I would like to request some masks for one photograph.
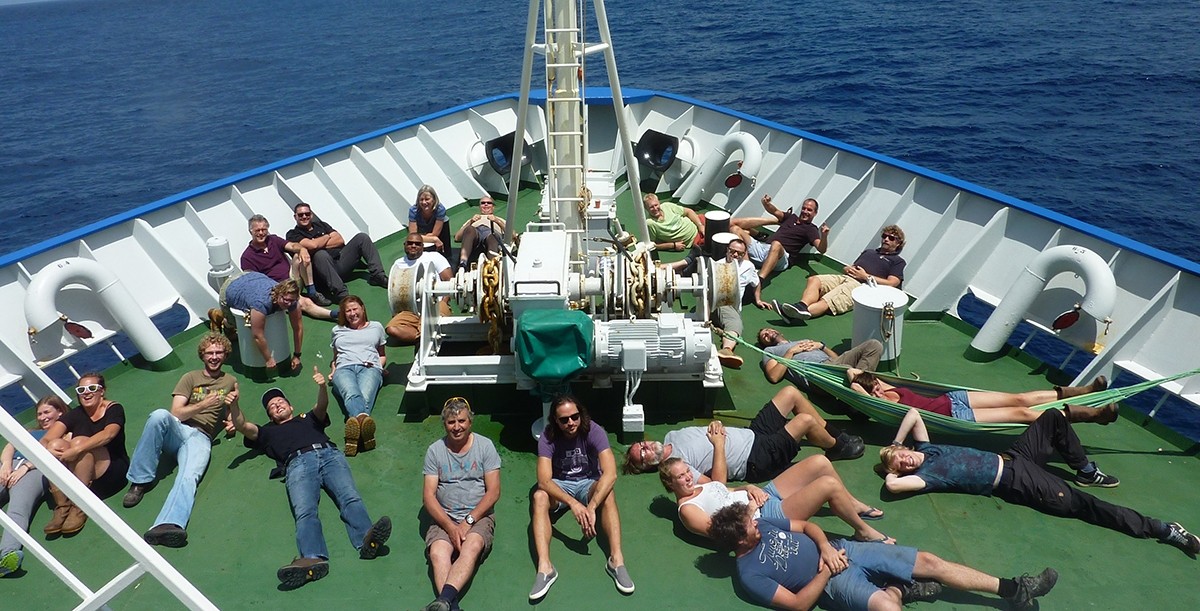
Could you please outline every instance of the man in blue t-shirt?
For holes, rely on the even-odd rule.
[[[932,444],[918,408],[911,408],[902,421],[893,444],[880,450],[881,468],[886,471],[884,486],[893,493],[949,491],[988,496],[994,495],[1009,502],[1026,506],[1051,515],[1078,519],[1140,538],[1154,538],[1177,547],[1194,557],[1200,550],[1200,537],[1190,533],[1178,523],[1168,523],[1145,516],[1131,509],[1104,501],[1075,489],[1045,469],[1046,461],[1056,452],[1077,472],[1076,483],[1082,486],[1116,487],[1117,478],[1104,474],[1087,457],[1063,410],[1047,409],[1002,455],[954,445]],[[901,445],[911,432],[916,448],[909,449]]]
[[[232,423],[245,437],[245,446],[260,450],[277,463],[272,477],[283,471],[288,498],[296,524],[296,543],[300,554],[291,563],[280,568],[276,574],[284,588],[292,589],[327,576],[329,569],[329,557],[318,513],[320,494],[324,489],[338,507],[351,541],[362,559],[374,559],[391,534],[391,522],[387,515],[372,523],[351,475],[349,466],[340,448],[330,440],[324,431],[330,424],[327,408],[328,396],[325,377],[313,366],[313,379],[318,387],[317,403],[309,412],[295,416],[294,409],[280,388],[271,388],[262,394],[262,404],[271,422],[260,426],[247,421],[237,402],[229,404]]]
[[[838,315],[852,310],[854,306],[852,292],[858,287],[871,282],[884,286],[901,288],[903,281],[906,262],[899,254],[905,245],[904,231],[896,225],[888,225],[882,229],[879,248],[864,250],[851,265],[845,266],[842,274],[825,274],[813,275],[808,278],[800,301],[793,303],[773,304],[774,308],[788,321],[799,321],[817,317],[827,313]]]
[[[605,430],[589,418],[585,407],[570,395],[559,395],[551,402],[550,417],[538,441],[537,484],[532,494],[532,531],[537,559],[537,574],[529,595],[529,600],[537,600],[545,595],[559,575],[550,561],[549,548],[552,531],[551,514],[569,508],[586,539],[596,536],[598,527],[603,530],[610,546],[610,554],[605,569],[622,594],[632,594],[634,585],[627,572],[622,554],[619,515],[613,487],[617,478],[617,466]]]
[[[1049,592],[1057,581],[1057,571],[1048,567],[1038,575],[1002,579],[911,547],[844,540],[829,541],[823,531],[812,522],[802,522],[800,530],[786,531],[755,519],[748,503],[737,503],[718,510],[713,516],[709,534],[719,544],[735,552],[738,579],[752,600],[760,605],[790,609],[810,609],[819,602],[826,608],[864,611],[870,608],[896,608],[914,601],[935,599],[945,585],[954,589],[998,594],[1019,610],[1032,606],[1033,599]]]

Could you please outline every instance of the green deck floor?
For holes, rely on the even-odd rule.
[[[279,591],[274,571],[295,556],[293,524],[282,483],[266,479],[272,461],[244,450],[240,439],[219,441],[197,496],[186,548],[158,550],[221,609],[341,608],[346,609],[418,609],[432,598],[419,522],[424,448],[441,434],[440,420],[431,414],[449,395],[465,394],[479,413],[474,429],[496,441],[503,461],[496,544],[462,601],[467,609],[517,609],[531,607],[526,598],[534,573],[529,533],[528,492],[534,481],[534,444],[527,431],[541,408],[527,393],[492,387],[432,387],[428,393],[405,395],[403,388],[412,349],[389,347],[388,382],[376,402],[379,448],[349,460],[371,516],[390,515],[395,525],[388,555],[371,562],[359,561],[328,498],[320,506],[331,555],[331,575],[296,591]],[[878,447],[891,440],[891,428],[850,420],[832,400],[816,396],[813,401],[835,421],[867,439],[867,456],[836,465],[852,494],[887,511],[885,519],[873,525],[902,542],[1004,577],[1053,566],[1061,573],[1057,588],[1041,602],[1041,609],[1196,609],[1200,602],[1195,586],[1200,565],[1174,548],[982,497],[944,494],[897,500],[881,495],[881,481],[871,470]],[[551,551],[561,578],[538,606],[549,609],[689,609],[750,608],[732,589],[732,558],[685,534],[674,519],[674,504],[653,475],[621,476],[616,485],[627,565],[638,589],[631,597],[619,594],[603,570],[605,551],[596,541],[584,545],[570,516],[559,521]],[[1127,417],[1110,426],[1080,425],[1078,430],[1095,461],[1123,481],[1117,489],[1095,491],[1096,496],[1200,530],[1200,473],[1195,458]],[[940,321],[909,321],[904,325],[901,370],[906,375],[1000,390],[1040,389],[1060,380],[1013,358],[975,365],[960,358],[971,338]],[[705,392],[690,385],[644,385],[637,398],[647,407],[647,435],[658,438],[674,427],[706,422],[707,409],[731,424],[743,424],[780,388],[766,383],[751,357],[742,371],[727,373],[725,390]],[[166,404],[182,369],[158,373],[122,364],[109,371],[109,396],[126,405],[130,452],[150,410]],[[92,524],[76,537],[48,542],[47,547],[95,589],[132,562]],[[0,609],[57,609],[73,607],[78,599],[37,561],[29,557],[22,575],[0,580]],[[272,384],[282,386],[298,408],[310,406],[315,393],[309,375],[251,382],[238,365],[246,411],[264,421],[256,396]],[[850,339],[850,317],[828,317],[783,330],[788,339],[812,337],[844,349]],[[594,417],[606,427],[619,455],[633,439],[618,435],[621,388],[598,395],[583,390]],[[177,606],[152,578],[144,578],[112,603],[113,609],[163,609]],[[119,494],[107,503],[139,533],[149,527],[166,496],[173,474],[131,511],[122,509]],[[919,605],[931,609],[1006,607],[996,597],[948,592],[939,602]],[[328,324],[306,320],[305,370],[309,373],[319,351],[328,359]],[[763,295],[794,298],[807,272],[799,267],[777,277]],[[386,320],[386,297],[360,279],[350,285],[364,296],[373,320]],[[196,330],[172,338],[187,368],[195,367]],[[749,309],[745,312],[747,332],[782,322],[775,314]],[[396,235],[380,243],[385,262],[401,256],[401,240]],[[849,535],[849,527],[824,514],[815,520],[833,534]],[[33,520],[37,534],[50,514],[44,507]],[[1008,437],[998,436],[977,443],[998,449]],[[472,211],[466,210],[453,216],[455,227]],[[330,436],[341,437],[336,418]],[[805,446],[800,459],[818,451]]]

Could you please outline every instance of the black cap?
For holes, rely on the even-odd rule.
[[[267,409],[270,401],[277,397],[283,397],[286,401],[286,397],[283,391],[277,387],[273,387],[264,392],[261,399],[264,409]]]

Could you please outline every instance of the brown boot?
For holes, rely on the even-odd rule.
[[[360,450],[365,451],[369,451],[375,449],[376,445],[376,424],[369,414],[359,414],[356,418],[360,424]]]
[[[1099,408],[1093,408],[1077,405],[1067,405],[1064,409],[1069,421],[1073,423],[1095,423],[1103,425],[1107,425],[1117,420],[1119,411],[1116,403],[1111,403]]]
[[[60,535],[67,517],[69,509],[74,506],[68,497],[57,486],[50,484],[49,491],[55,502],[55,508],[54,508],[51,521],[44,527],[44,532],[46,536],[51,536]]]
[[[1106,376],[1098,376],[1090,385],[1084,386],[1075,386],[1061,387],[1059,386],[1053,387],[1057,394],[1058,399],[1065,399],[1095,392],[1099,392],[1107,389],[1108,386]]]
[[[344,434],[345,447],[344,452],[345,456],[350,457],[356,456],[359,450],[359,440],[361,435],[360,422],[357,418],[353,417],[346,420]]]
[[[62,536],[73,535],[81,531],[84,527],[88,519],[87,515],[76,505],[73,502],[68,509],[61,531]]]

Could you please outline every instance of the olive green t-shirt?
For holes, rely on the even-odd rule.
[[[185,397],[188,404],[198,403],[203,400],[208,393],[216,391],[222,399],[235,389],[237,381],[233,375],[223,372],[216,379],[206,376],[204,370],[194,370],[183,375],[171,395]],[[222,401],[212,408],[200,411],[183,423],[203,431],[211,439],[216,435],[226,407],[225,403]]]

